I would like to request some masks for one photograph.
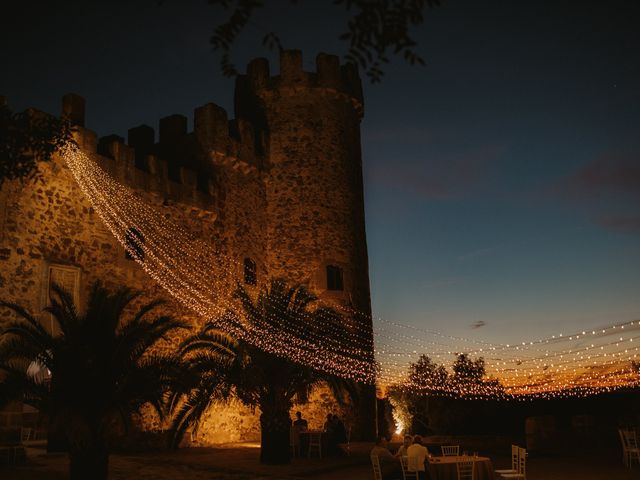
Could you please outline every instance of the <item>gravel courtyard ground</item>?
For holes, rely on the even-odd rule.
[[[259,463],[257,444],[235,444],[213,448],[202,448],[184,449],[174,452],[135,454],[113,454],[110,461],[110,480],[156,480],[180,479],[185,480],[246,480],[250,479],[289,480],[308,478],[316,480],[369,480],[373,478],[367,454],[372,444],[355,444],[352,455],[346,458],[318,459],[295,459],[289,466],[264,466]],[[593,480],[640,480],[640,467],[636,465],[631,471],[621,464],[621,455],[613,449],[597,453],[574,454],[565,456],[531,457],[528,461],[528,480],[565,480],[570,479]],[[33,448],[28,450],[28,462],[26,466],[14,467],[0,467],[0,479],[5,480],[62,480],[67,478],[67,460],[64,454],[46,454],[43,450]],[[500,457],[491,455],[495,468],[503,468],[509,465],[508,456]]]

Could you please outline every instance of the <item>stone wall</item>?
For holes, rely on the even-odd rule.
[[[239,76],[235,96],[236,120],[228,120],[226,111],[211,103],[195,109],[194,132],[186,132],[187,118],[175,114],[160,120],[158,143],[150,126],[130,128],[127,142],[114,134],[97,140],[95,133],[84,127],[84,100],[76,95],[65,95],[62,112],[78,126],[77,140],[81,148],[117,180],[129,188],[173,222],[238,263],[229,270],[218,272],[229,283],[243,277],[242,264],[246,257],[256,262],[258,284],[253,291],[275,276],[303,283],[318,295],[370,315],[370,306],[359,128],[362,111],[362,93],[357,71],[339,64],[336,57],[319,55],[317,72],[303,72],[300,52],[283,52],[279,76],[271,76],[265,60],[251,62],[246,76]],[[0,298],[18,303],[38,314],[47,304],[50,279],[72,289],[81,308],[86,304],[89,286],[98,280],[110,287],[128,286],[145,292],[141,300],[160,297],[167,299],[167,311],[199,325],[204,321],[185,309],[153,282],[135,261],[127,259],[124,251],[81,192],[61,157],[42,165],[42,183],[7,182],[0,191]],[[257,417],[245,408],[228,405],[216,408],[207,417],[195,441],[201,444],[257,438]],[[323,425],[327,410],[340,411],[327,389],[317,391],[313,405],[302,407],[314,428]],[[325,266],[329,264],[343,267],[345,288],[341,291],[327,291]],[[51,320],[42,314],[43,323],[52,329]],[[0,324],[8,313],[1,312]]]
[[[198,430],[190,439],[186,439],[186,443],[195,446],[207,446],[222,443],[229,443],[243,441],[260,441],[260,428],[259,424],[260,408],[251,409],[233,400],[227,403],[220,403],[215,405],[206,413]],[[291,418],[295,421],[295,412],[301,411],[311,430],[322,430],[328,413],[337,414],[342,419],[348,429],[355,425],[355,411],[351,405],[340,405],[335,399],[328,388],[324,386],[314,390],[307,404],[294,406],[290,413]]]

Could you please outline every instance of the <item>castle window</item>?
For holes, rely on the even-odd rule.
[[[257,285],[257,270],[256,263],[250,258],[244,258],[244,283],[250,285]]]
[[[343,276],[343,268],[333,265],[326,265],[327,281],[327,290],[339,291],[343,291],[344,287]]]
[[[77,308],[79,304],[80,282],[80,269],[74,266],[49,264],[46,271],[44,306],[51,306],[51,298],[55,296],[53,285],[57,285],[70,294]],[[57,322],[51,314],[43,312],[40,319],[41,323],[47,331],[56,336],[60,334],[60,328]]]
[[[125,236],[125,258],[129,260],[135,260],[144,261],[144,251],[143,247],[144,243],[144,236],[134,227],[127,229]]]

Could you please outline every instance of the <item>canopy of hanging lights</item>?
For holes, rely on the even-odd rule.
[[[322,328],[311,330],[295,325],[277,328],[267,319],[248,328],[239,315],[224,315],[236,307],[232,297],[238,270],[236,262],[216,251],[214,247],[194,237],[182,227],[166,219],[161,211],[148,203],[134,191],[116,181],[93,160],[79,149],[68,144],[61,153],[80,188],[113,235],[152,278],[179,302],[206,319],[215,321],[228,333],[266,351],[338,376],[370,384],[399,385],[408,390],[466,397],[523,398],[587,395],[638,385],[640,377],[636,363],[640,333],[640,321],[634,320],[583,331],[525,340],[512,344],[501,344],[454,336],[373,317],[374,339],[367,322],[360,322],[366,315],[338,305],[328,305],[343,313],[345,325],[337,326],[332,316],[320,317]],[[473,384],[448,382],[445,386],[429,386],[429,378],[408,380],[408,366],[424,353],[440,364],[450,363],[462,351],[472,357],[484,357],[488,376],[498,380]]]

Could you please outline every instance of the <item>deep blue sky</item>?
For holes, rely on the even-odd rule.
[[[515,1],[445,0],[414,33],[427,67],[410,67],[397,60],[389,66],[382,84],[365,84],[366,113],[362,126],[370,268],[374,313],[387,319],[457,335],[495,341],[523,340],[619,321],[640,319],[640,28],[640,5],[635,1]],[[222,12],[201,1],[190,2],[141,0],[132,2],[22,2],[0,20],[0,91],[17,111],[31,106],[57,114],[61,95],[72,90],[87,98],[87,126],[102,135],[117,133],[125,136],[128,128],[145,122],[156,127],[158,118],[176,112],[192,117],[192,109],[211,100],[232,111],[233,80],[223,78],[207,41]],[[303,48],[307,69],[313,69],[316,52],[345,53],[336,36],[345,30],[346,16],[325,2],[307,0],[292,8],[283,0],[258,15],[235,49],[239,68],[256,55],[270,57],[275,70],[275,55],[261,48],[259,37],[271,29],[279,31],[286,48]],[[477,321],[486,325],[473,330]]]

